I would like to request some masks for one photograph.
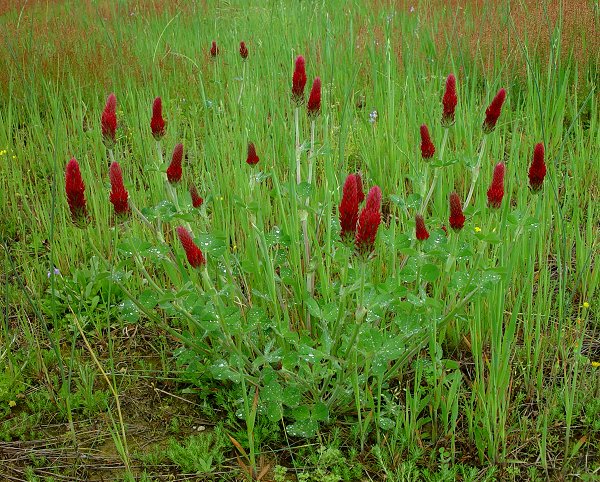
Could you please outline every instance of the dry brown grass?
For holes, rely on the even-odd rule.
[[[34,76],[60,83],[70,77],[78,80],[80,85],[101,84],[109,88],[116,74],[140,80],[142,69],[139,60],[130,47],[132,31],[130,25],[142,19],[165,15],[192,8],[190,2],[171,2],[164,0],[133,0],[125,4],[117,4],[111,0],[70,2],[63,0],[31,0],[19,2],[12,0],[0,0],[0,15],[5,15],[0,32],[0,43],[4,48],[0,49],[0,84],[2,93],[8,93],[10,78],[20,77],[25,82],[13,82],[12,87],[23,91],[13,91],[11,95],[25,94],[25,85]],[[118,33],[115,24],[118,17],[120,26]],[[118,49],[117,53],[113,47],[113,43]]]
[[[527,55],[540,61],[541,65],[549,65],[550,56],[557,51],[558,45],[552,40],[560,39],[560,53],[563,58],[571,54],[580,65],[597,64],[600,54],[600,13],[592,0],[534,0],[512,1],[456,0],[432,0],[418,4],[413,14],[418,15],[425,26],[429,25],[439,54],[449,49],[479,56],[484,69],[495,69],[496,58],[507,59],[511,75],[525,72]],[[420,2],[401,0],[393,3],[396,9],[408,12],[411,7]]]
[[[79,81],[80,85],[104,85],[108,90],[117,75],[140,80],[144,67],[129,46],[130,37],[136,29],[128,27],[139,19],[172,14],[180,10],[207,9],[206,3],[159,0],[134,0],[118,4],[111,0],[69,2],[64,0],[0,0],[0,15],[5,15],[0,33],[0,93],[7,95],[11,79],[16,75],[27,81],[33,75],[60,82],[68,78],[66,74]],[[572,54],[579,65],[597,65],[600,53],[599,9],[589,0],[561,0],[500,2],[479,0],[380,0],[373,3],[375,18],[381,18],[378,14],[395,9],[397,15],[418,15],[421,30],[429,31],[440,59],[451,52],[465,59],[474,58],[483,69],[495,75],[499,59],[505,66],[503,75],[525,74],[527,56],[547,66],[557,46],[550,43],[553,38],[559,38],[562,57]],[[365,45],[374,38],[383,46],[384,34],[382,25],[373,25],[370,19],[355,16],[357,53],[363,53]],[[399,29],[393,33],[398,64],[402,65],[402,33]],[[114,53],[110,39],[116,39],[115,17],[119,17],[119,54]],[[13,82],[11,87],[24,90],[11,95],[25,94],[26,82]],[[312,48],[319,55],[318,38]],[[408,13],[413,4],[416,11]]]

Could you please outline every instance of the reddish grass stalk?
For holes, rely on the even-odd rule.
[[[211,45],[210,52],[210,56],[215,59],[219,52],[216,41],[213,40]]]

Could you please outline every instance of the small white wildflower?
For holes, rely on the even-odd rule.
[[[376,110],[373,110],[369,115],[369,121],[371,124],[375,123],[378,117],[378,114]]]

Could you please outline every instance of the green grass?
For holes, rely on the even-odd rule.
[[[2,475],[80,477],[105,476],[145,480],[194,472],[218,480],[244,477],[265,480],[497,480],[592,479],[600,474],[598,264],[599,120],[596,58],[583,64],[561,45],[561,18],[551,30],[548,60],[517,36],[508,54],[498,47],[492,64],[439,26],[459,15],[447,8],[425,15],[425,7],[374,7],[368,2],[231,2],[177,7],[129,2],[87,5],[72,13],[72,31],[86,33],[72,43],[71,34],[43,49],[39,41],[46,27],[70,21],[63,4],[10,12],[1,22],[19,26],[21,36],[4,36],[3,70],[8,77],[0,111],[1,274],[0,439],[18,452],[28,440],[48,440],[55,448],[9,459]],[[338,208],[346,175],[361,171],[366,192],[376,184],[383,192],[382,221],[371,256],[361,255],[340,238]],[[290,88],[295,56],[307,58],[308,91],[314,76],[323,80],[322,114],[311,120],[300,107],[297,133]],[[83,229],[72,223],[65,195],[64,167],[72,156],[81,166],[90,219]],[[112,155],[120,164],[135,212],[123,220],[113,217],[107,168]],[[477,163],[482,162],[462,231],[443,233],[448,221],[448,195],[455,190],[464,201]],[[118,139],[110,153],[101,136],[100,116],[109,92],[117,94]],[[454,126],[444,129],[440,122],[444,81],[449,72],[456,73],[459,99]],[[189,228],[208,259],[204,269],[190,268],[174,230],[179,224]],[[548,172],[541,193],[529,191],[527,172],[537,142],[544,142]],[[487,208],[486,195],[495,163],[506,163],[505,195],[500,209]],[[485,136],[481,128],[486,107],[501,86],[509,93],[496,129]],[[184,144],[183,181],[173,189],[164,174],[175,144]],[[153,97],[161,95],[167,124],[165,138],[155,142],[149,128]],[[435,186],[424,214],[431,237],[423,243],[415,240],[414,221],[433,182]],[[419,125],[428,124],[437,153],[428,164],[420,158]],[[192,209],[187,187],[193,181],[205,201],[201,209]],[[260,161],[254,168],[245,164],[247,143],[254,142]],[[249,46],[249,59],[243,62],[237,51],[241,39]],[[216,60],[207,54],[213,38],[221,48]],[[508,11],[500,20],[510,31],[515,22]],[[193,427],[205,424],[208,431],[199,435]]]

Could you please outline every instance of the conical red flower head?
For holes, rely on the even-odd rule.
[[[162,115],[162,101],[160,97],[156,97],[153,103],[151,123],[151,128],[153,136],[158,140],[165,135],[165,122]]]
[[[255,147],[253,143],[249,143],[248,145],[247,152],[247,156],[246,163],[250,165],[254,165],[258,163],[259,161],[259,157],[257,156]]]
[[[423,216],[418,214],[417,214],[415,218],[416,228],[416,237],[418,241],[423,241],[429,238],[430,235],[426,228]]]
[[[347,175],[347,177],[343,187],[343,193],[341,202],[339,206],[339,211],[341,231],[341,237],[344,238],[350,235],[354,236],[355,231],[358,218],[358,209],[359,205],[358,194],[358,188],[357,177],[353,174]]]
[[[546,174],[546,165],[544,159],[544,145],[541,143],[539,143],[535,146],[533,160],[529,170],[529,176],[530,186],[533,191],[539,191],[542,187],[543,181]]]
[[[115,94],[111,93],[108,97],[102,114],[101,119],[102,134],[105,140],[109,142],[114,143],[116,139],[116,130],[117,126],[116,111],[116,103],[117,103]]]
[[[364,201],[365,197],[365,195],[363,189],[362,179],[360,173],[353,174],[355,175],[356,180],[358,199],[358,204],[360,204]]]
[[[381,222],[381,203],[382,195],[381,190],[378,186],[374,186],[369,192],[365,206],[360,213],[357,224],[355,242],[357,249],[362,252],[369,251],[373,248],[378,228]]]
[[[242,59],[246,59],[248,56],[248,50],[245,44],[246,43],[242,41],[240,44],[239,52]]]
[[[487,192],[488,205],[493,208],[499,208],[501,204],[504,194],[504,185],[505,165],[501,162],[496,165],[494,170],[492,182]]]
[[[79,224],[87,220],[87,212],[85,194],[84,195],[85,187],[78,163],[74,157],[68,163],[66,167],[65,182],[65,187],[67,199],[73,222]]]
[[[213,58],[217,56],[219,52],[219,50],[217,46],[216,41],[212,41],[210,52],[211,57],[213,57]]]
[[[505,100],[506,96],[506,92],[504,88],[501,88],[496,95],[489,106],[486,110],[486,117],[483,125],[483,129],[485,133],[489,133],[493,131],[496,125],[498,119],[501,113],[502,106]]]
[[[295,69],[293,74],[292,85],[292,97],[295,102],[300,103],[304,102],[304,92],[305,86],[307,79],[305,69],[305,61],[303,56],[298,56],[295,62]]]
[[[120,166],[117,162],[112,162],[109,171],[109,176],[111,184],[110,201],[113,204],[116,215],[121,215],[129,212],[128,193],[125,188],[124,185],[122,173]]]
[[[317,115],[320,113],[321,103],[321,81],[319,77],[316,77],[313,82],[307,105],[307,110],[309,115]]]
[[[202,197],[200,197],[200,196],[195,185],[191,184],[189,190],[192,200],[192,204],[194,208],[200,208],[204,201]]]
[[[456,231],[461,230],[464,226],[465,221],[465,217],[463,213],[460,199],[457,193],[454,192],[449,195],[450,212],[449,223],[452,229]]]
[[[170,164],[167,170],[167,175],[168,181],[172,184],[176,183],[180,181],[182,176],[183,144],[177,144],[173,150],[172,159]]]
[[[435,152],[435,147],[431,140],[429,132],[427,127],[424,123],[420,128],[421,142],[421,151],[423,159],[428,159],[432,158]]]
[[[442,125],[446,127],[450,126],[454,123],[455,119],[455,110],[457,103],[456,84],[456,80],[454,74],[450,74],[447,78],[445,92],[442,100],[443,106]]]
[[[202,252],[199,247],[195,244],[191,235],[187,229],[182,226],[178,226],[176,230],[180,241],[183,248],[186,254],[187,259],[190,265],[194,268],[200,267],[206,263],[206,261]]]

